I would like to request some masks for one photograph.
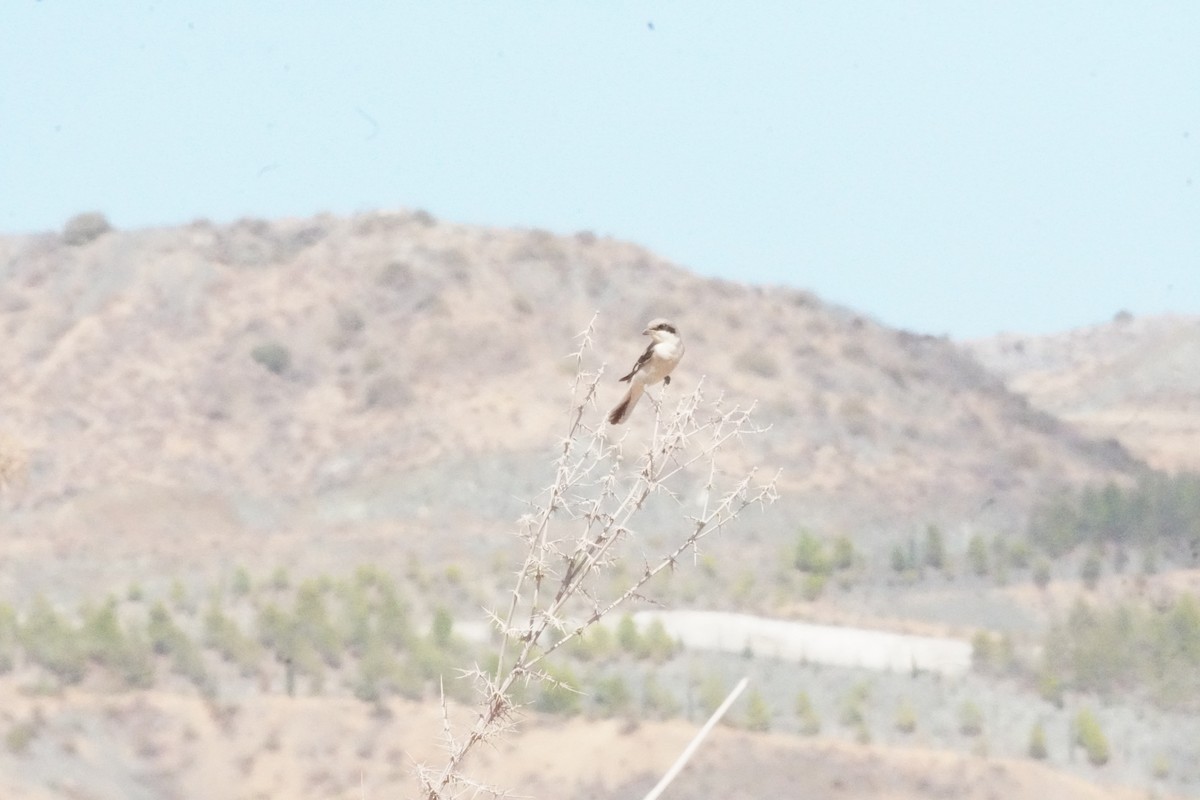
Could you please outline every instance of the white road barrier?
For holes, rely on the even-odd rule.
[[[640,630],[657,619],[671,637],[677,639],[685,648],[737,653],[749,650],[757,656],[800,662],[895,672],[920,671],[956,676],[966,673],[971,667],[972,648],[969,642],[961,639],[903,634],[877,630],[786,621],[728,612],[679,610],[675,611],[639,611],[633,617]]]

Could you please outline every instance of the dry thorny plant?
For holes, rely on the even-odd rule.
[[[536,681],[559,685],[544,668],[545,659],[633,598],[642,598],[642,590],[657,574],[674,569],[689,552],[695,558],[701,540],[725,528],[750,506],[765,506],[776,499],[777,476],[758,484],[754,468],[737,479],[728,479],[719,465],[719,454],[746,435],[766,432],[750,422],[752,408],[724,408],[720,399],[705,403],[702,381],[668,413],[660,401],[651,400],[655,417],[651,434],[630,466],[623,454],[625,442],[638,437],[629,431],[617,439],[603,421],[590,422],[603,369],[585,370],[585,358],[591,347],[595,323],[594,317],[572,357],[576,367],[568,429],[556,459],[554,481],[521,519],[519,534],[527,549],[505,612],[488,612],[501,637],[494,671],[477,668],[462,675],[475,681],[481,695],[478,714],[468,732],[457,734],[442,703],[447,762],[439,769],[424,764],[417,769],[422,795],[432,800],[483,794],[498,797],[508,793],[472,780],[462,772],[464,760],[476,746],[493,741],[513,729],[519,709],[513,695],[514,687]],[[676,509],[671,513],[679,530],[655,556],[646,556],[642,567],[625,588],[605,592],[596,578],[621,558],[619,544],[642,538],[634,523],[656,496],[666,496]],[[683,493],[699,497],[697,513],[689,513]]]

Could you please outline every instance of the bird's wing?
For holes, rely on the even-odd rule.
[[[651,359],[655,345],[652,343],[639,358],[630,372],[619,380],[623,382],[627,382]]]

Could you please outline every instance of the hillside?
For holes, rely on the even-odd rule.
[[[354,217],[210,224],[75,237],[53,233],[0,239],[0,320],[8,345],[0,351],[0,421],[29,454],[28,481],[8,499],[17,532],[38,529],[23,551],[34,562],[54,554],[60,570],[75,557],[85,570],[91,553],[196,566],[242,549],[265,559],[276,545],[301,561],[373,556],[400,524],[425,558],[459,560],[480,549],[471,539],[445,537],[446,520],[465,537],[503,526],[520,512],[520,501],[546,482],[546,458],[562,428],[576,335],[598,314],[590,366],[608,362],[599,418],[621,390],[614,379],[642,349],[641,328],[651,316],[672,316],[687,339],[688,353],[672,389],[688,390],[704,379],[707,392],[741,404],[755,403],[771,434],[746,441],[743,461],[783,471],[784,503],[762,536],[774,542],[801,523],[859,530],[866,543],[932,520],[952,525],[968,517],[997,529],[1017,527],[1033,496],[1052,485],[1124,475],[1137,466],[1119,447],[1090,440],[1016,396],[948,341],[885,328],[803,292],[702,279],[635,246],[584,233],[568,236],[443,224],[422,213],[380,212]],[[239,537],[247,529],[291,538]],[[633,436],[647,424],[643,414],[632,423]]]
[[[970,343],[966,349],[994,372],[1004,378],[1009,389],[1027,397],[1034,406],[1070,422],[1093,437],[1113,439],[1158,469],[1200,471],[1200,326],[1200,318],[1177,316],[1142,318],[1119,315],[1112,322],[1048,336],[1026,337],[1007,335]]]
[[[667,401],[702,385],[707,398],[754,408],[766,432],[736,441],[721,468],[781,471],[779,503],[748,516],[648,592],[674,609],[733,610],[881,631],[956,637],[956,672],[874,671],[860,658],[834,664],[789,662],[768,644],[724,640],[713,652],[636,645],[593,642],[562,654],[587,700],[556,709],[544,686],[531,699],[559,716],[536,717],[504,754],[472,765],[535,796],[625,796],[646,790],[721,685],[748,673],[777,733],[722,732],[703,766],[681,784],[686,795],[773,796],[803,778],[812,790],[907,796],[1033,796],[1053,784],[1066,796],[1105,797],[1115,785],[1179,789],[1195,779],[1183,709],[1152,709],[1140,695],[1073,694],[1068,660],[1049,691],[1033,684],[1047,634],[1085,590],[1103,603],[1190,586],[1167,556],[1131,581],[1116,560],[1089,584],[1080,569],[1096,552],[1047,553],[1025,539],[1029,514],[1042,497],[1102,480],[1136,488],[1147,469],[1118,443],[1094,438],[1037,406],[951,341],[890,329],[801,291],[703,279],[636,246],[585,233],[569,236],[444,224],[419,211],[383,213],[123,232],[77,218],[61,233],[0,238],[0,478],[20,471],[0,496],[0,696],[7,697],[0,766],[13,796],[67,796],[83,785],[107,786],[122,796],[203,796],[213,780],[265,794],[362,797],[356,774],[383,793],[409,785],[409,753],[430,746],[446,670],[484,658],[483,612],[512,589],[516,519],[552,476],[550,463],[564,430],[579,333],[596,321],[584,368],[604,370],[599,399],[585,421],[597,427],[623,388],[616,381],[645,345],[638,333],[652,316],[672,317],[688,344]],[[1093,704],[1119,750],[1110,762],[1086,763],[1069,739],[1075,713]],[[618,584],[681,508],[649,506],[610,577]],[[651,407],[611,435],[634,449],[652,430]],[[1043,726],[1053,738],[1043,765],[1024,760],[1033,728]],[[531,762],[550,739],[566,754],[560,775]],[[686,475],[679,502],[701,496],[705,474]],[[583,757],[600,741],[616,755],[598,765]],[[809,742],[797,736],[816,715],[826,727]],[[338,721],[308,735],[310,718]]]
[[[0,687],[7,716],[33,723],[33,734],[17,754],[0,750],[0,788],[8,800],[38,800],[61,797],[210,797],[375,798],[412,796],[412,762],[439,757],[434,738],[440,724],[436,707],[396,701],[381,714],[351,699],[257,697],[236,705],[207,704],[198,699],[156,692],[113,697],[74,691],[63,697],[32,699]],[[1087,800],[1131,800],[1145,793],[1094,784],[1035,763],[898,747],[877,747],[717,729],[694,764],[672,788],[672,797],[882,797],[905,800],[927,797],[1041,799],[1049,796]],[[695,733],[686,722],[565,721],[536,715],[512,741],[481,753],[473,767],[496,787],[518,787],[523,796],[598,800],[643,796]]]

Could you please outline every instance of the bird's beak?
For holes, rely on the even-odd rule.
[[[642,335],[652,335],[652,331],[649,327],[642,332]]]

